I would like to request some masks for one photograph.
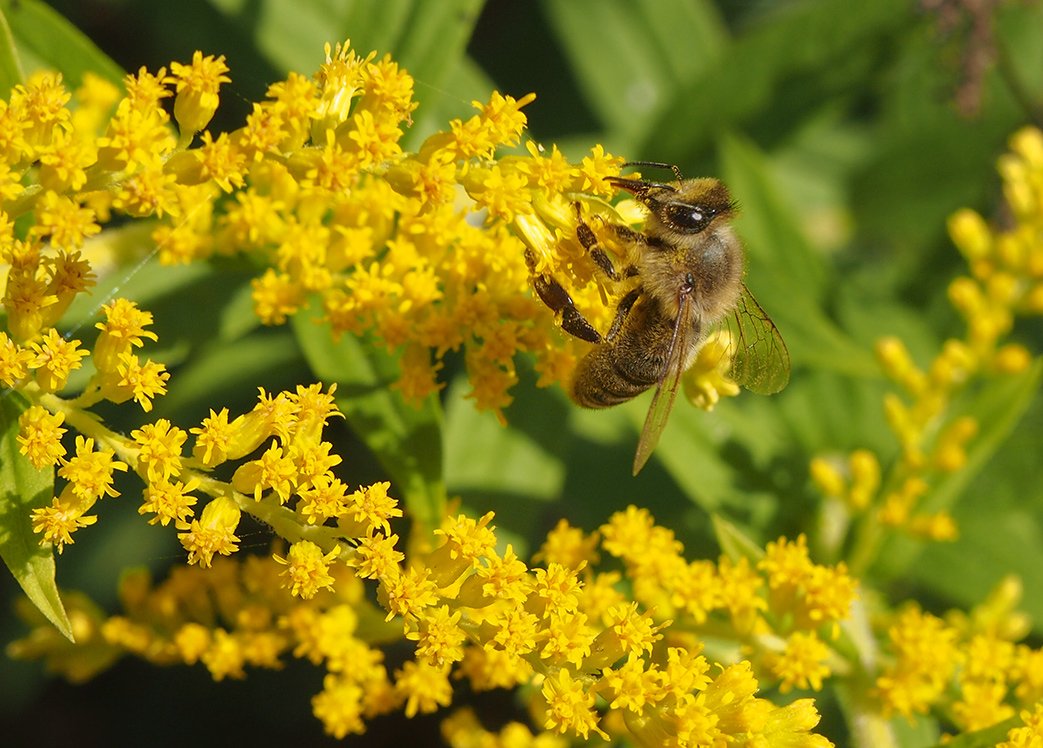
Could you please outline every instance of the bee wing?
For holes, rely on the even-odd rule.
[[[692,348],[690,337],[695,334],[693,326],[695,310],[690,294],[681,294],[678,315],[675,323],[662,378],[653,397],[638,443],[633,466],[633,475],[637,475],[646,463],[657,444],[665,426],[688,362],[688,355]]]
[[[773,394],[784,388],[789,381],[790,369],[790,357],[786,346],[776,326],[756,301],[744,284],[737,306],[733,313],[726,318],[725,324],[733,336],[734,355],[732,365],[732,378],[744,388],[759,394]]]

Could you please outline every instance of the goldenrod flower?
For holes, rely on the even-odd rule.
[[[217,497],[209,502],[203,509],[198,520],[193,520],[177,537],[188,553],[188,564],[198,563],[205,567],[210,567],[214,554],[229,555],[238,549],[239,538],[234,534],[240,520],[241,512],[231,499],[224,497]]]
[[[138,459],[136,469],[150,483],[166,481],[180,474],[182,464],[181,449],[188,436],[186,432],[174,426],[166,419],[159,419],[154,423],[145,425],[141,428],[131,432],[131,437],[138,445]]]
[[[264,492],[272,489],[284,504],[290,497],[296,485],[297,470],[293,461],[275,440],[269,447],[258,459],[245,463],[238,468],[232,478],[231,484],[237,491],[253,496],[255,501],[260,501]]]
[[[998,744],[997,748],[1031,748],[1043,740],[1043,704],[1036,704],[1032,710],[1025,709],[1019,714],[1024,725],[1013,728],[1008,732],[1006,741]]]
[[[488,512],[478,521],[462,516],[447,519],[442,528],[436,529],[434,534],[444,536],[445,542],[428,558],[435,575],[433,581],[437,582],[439,587],[445,587],[455,582],[462,573],[478,566],[481,559],[490,554],[495,546],[496,539],[493,530],[489,525],[493,517],[493,512]]]
[[[350,678],[329,674],[324,679],[323,690],[312,699],[312,706],[315,716],[322,721],[328,733],[338,739],[342,739],[349,734],[360,734],[365,732],[365,723],[363,719],[363,703],[364,691],[362,686]]]
[[[79,529],[94,524],[98,518],[93,515],[85,515],[85,511],[89,508],[90,504],[74,495],[71,490],[53,499],[50,506],[34,509],[32,513],[32,528],[34,533],[41,534],[41,542],[54,545],[58,553],[62,554],[65,544],[73,544],[72,533]]]
[[[379,591],[381,602],[388,610],[387,621],[398,615],[411,624],[419,617],[423,609],[437,603],[437,585],[429,579],[431,569],[411,568],[398,572],[396,568],[389,577],[384,577]]]
[[[712,410],[722,396],[729,397],[737,395],[740,391],[739,386],[729,378],[735,343],[730,334],[724,329],[711,334],[701,345],[693,362],[686,372],[682,380],[685,394],[693,405],[707,411]]]
[[[63,389],[70,374],[81,367],[83,359],[90,353],[79,348],[80,340],[66,340],[52,327],[44,334],[39,342],[33,342],[29,345],[35,356],[30,365],[35,371],[35,380],[44,392],[56,392]]]
[[[780,691],[786,693],[795,687],[803,689],[821,690],[824,678],[829,676],[830,670],[825,664],[829,651],[827,646],[819,640],[815,633],[796,631],[787,639],[784,651],[777,653],[769,653],[766,657],[767,666],[780,681]]]
[[[342,520],[339,525],[348,533],[357,537],[367,536],[378,530],[387,535],[391,534],[390,519],[403,516],[403,511],[398,506],[398,502],[389,496],[390,482],[382,481],[366,487],[362,487],[353,492],[345,501],[345,514],[351,521]]]
[[[944,624],[940,619],[910,607],[900,614],[888,633],[896,656],[896,662],[877,679],[876,685],[886,711],[893,711],[908,717],[918,713],[926,713],[929,706],[940,697],[961,658],[957,646],[957,632]]]
[[[67,430],[61,427],[65,414],[59,413],[52,414],[40,405],[32,405],[22,413],[19,419],[19,433],[17,440],[19,451],[27,457],[32,465],[38,469],[56,464],[66,453],[66,449],[61,443],[61,437]]]
[[[198,488],[200,482],[196,479],[191,479],[186,483],[179,481],[171,482],[164,479],[149,483],[144,490],[144,501],[137,511],[141,514],[154,514],[155,516],[149,519],[149,524],[160,524],[165,527],[173,520],[175,526],[188,524],[188,520],[193,514],[192,508],[197,502],[197,498],[189,494]]]
[[[309,524],[322,524],[329,519],[336,519],[347,513],[348,509],[349,498],[347,492],[349,487],[338,479],[334,478],[314,481],[311,488],[300,488],[297,492],[299,499],[297,510]],[[345,530],[346,534],[357,535],[362,535],[362,532],[355,533]]]
[[[0,381],[7,387],[15,387],[26,377],[36,356],[32,350],[20,346],[5,333],[0,330]]]
[[[286,558],[276,555],[272,556],[275,561],[286,566],[284,575],[291,586],[291,594],[306,599],[312,598],[321,589],[333,589],[334,578],[329,574],[329,566],[340,554],[340,549],[336,548],[326,554],[315,544],[306,540],[292,544]]]
[[[386,537],[376,535],[362,538],[352,557],[346,562],[351,566],[357,568],[359,577],[373,579],[392,578],[398,569],[398,565],[404,560],[404,555],[394,548],[400,538],[396,534]]]
[[[463,659],[463,645],[468,636],[459,626],[463,611],[450,612],[448,605],[436,607],[427,608],[420,614],[415,632],[407,634],[407,638],[417,640],[417,657],[438,667],[445,666]]]
[[[218,93],[221,84],[231,81],[225,74],[228,70],[224,56],[214,57],[210,55],[204,56],[199,50],[193,54],[192,62],[188,65],[176,62],[171,63],[171,78],[175,84],[174,116],[182,132],[182,137],[201,131],[209,122],[216,110],[219,102]]]
[[[538,552],[534,556],[534,560],[546,563],[558,563],[569,568],[579,568],[582,563],[597,564],[600,559],[596,549],[600,539],[599,533],[585,534],[580,528],[572,527],[566,519],[561,519],[553,530],[547,534],[546,539]]]
[[[100,396],[117,404],[125,402],[133,398],[145,412],[151,411],[153,398],[166,393],[166,383],[170,376],[163,364],[148,360],[143,363],[137,355],[130,353],[123,353],[118,356],[118,362],[114,372],[102,372],[98,382]]]
[[[429,663],[425,660],[404,662],[403,667],[395,672],[395,690],[405,702],[404,712],[407,717],[412,717],[419,713],[430,713],[450,704],[452,696],[452,688],[448,678],[449,670],[448,665],[443,666]]]
[[[542,693],[547,703],[547,726],[562,733],[569,731],[574,732],[586,739],[592,731],[599,735],[607,741],[610,737],[598,727],[596,713],[593,708],[596,698],[584,688],[582,681],[575,678],[568,670],[563,668],[558,670],[556,674],[547,677],[543,684]]]
[[[473,607],[481,607],[493,601],[504,601],[519,604],[525,602],[533,587],[526,565],[516,556],[512,546],[508,544],[502,556],[493,552],[485,556],[485,565],[480,565],[475,568],[475,574],[467,578],[461,588],[458,599]]]
[[[502,417],[518,377],[517,355],[533,354],[541,386],[566,381],[586,346],[555,331],[552,314],[529,290],[533,271],[557,276],[597,329],[608,330],[619,290],[606,283],[575,234],[581,215],[612,255],[619,250],[605,222],[637,223],[633,204],[608,205],[623,160],[596,146],[578,165],[531,142],[508,157],[497,151],[521,143],[532,94],[516,98],[497,93],[408,153],[402,139],[414,110],[413,79],[387,56],[359,55],[345,43],[329,49],[315,77],[294,74],[272,85],[238,131],[206,133],[228,71],[223,58],[195,54],[191,64],[127,76],[126,95],[90,77],[73,99],[56,74],[38,73],[0,105],[0,257],[7,267],[3,300],[8,326],[0,336],[0,380],[30,402],[19,420],[18,448],[38,470],[58,465],[58,495],[30,515],[34,533],[61,553],[101,498],[116,495],[113,473],[132,465],[144,484],[139,512],[153,524],[175,527],[190,563],[154,587],[146,575],[128,575],[119,590],[127,615],[108,618],[73,606],[77,625],[93,635],[103,660],[128,652],[159,664],[200,663],[219,681],[298,656],[327,671],[312,709],[332,736],[360,733],[380,713],[430,713],[451,703],[456,678],[474,690],[521,687],[544,734],[519,727],[492,735],[461,716],[447,721],[446,736],[561,745],[561,733],[635,740],[639,745],[826,745],[812,700],[776,707],[759,690],[821,689],[851,666],[870,670],[871,622],[856,636],[837,625],[854,611],[860,584],[844,562],[816,564],[807,538],[731,545],[721,559],[689,558],[676,533],[633,505],[590,533],[560,522],[532,558],[520,558],[493,524],[493,515],[447,515],[432,538],[395,534],[404,487],[381,481],[360,485],[339,474],[345,460],[322,433],[337,411],[334,388],[315,385],[261,395],[248,414],[215,407],[197,427],[159,419],[121,436],[90,410],[103,398],[116,405],[135,399],[145,412],[166,389],[169,372],[143,355],[153,316],[126,299],[108,299],[93,347],[55,329],[71,302],[94,283],[94,272],[79,248],[116,215],[148,218],[161,263],[185,263],[238,254],[258,270],[251,287],[256,315],[265,324],[283,324],[312,298],[336,335],[368,336],[401,362],[397,391],[419,401],[440,390],[444,358],[453,354],[468,368],[472,401]],[[883,406],[899,448],[892,463],[864,449],[815,459],[811,478],[836,504],[839,527],[858,518],[871,542],[891,528],[938,540],[956,535],[952,515],[920,506],[939,475],[964,469],[981,425],[957,409],[962,391],[977,379],[1021,372],[1032,363],[1029,350],[1006,339],[1018,315],[1043,311],[1043,255],[1038,248],[1043,136],[1028,129],[1015,137],[1001,168],[1017,226],[998,232],[973,212],[954,215],[949,229],[970,267],[948,290],[968,329],[920,364],[896,337],[880,340],[877,359],[894,385]],[[1006,604],[959,619],[907,610],[892,618],[881,666],[858,675],[875,680],[880,712],[911,715],[938,708],[967,731],[1004,719],[1043,696],[1041,652],[1017,641],[1027,630]],[[685,379],[690,398],[706,409],[738,389],[729,377],[729,336],[720,332],[706,340]],[[286,554],[222,560],[238,550],[237,527],[245,511],[289,543]],[[97,669],[79,649],[37,636],[41,622],[19,652],[54,657],[56,668],[77,678]],[[75,399],[58,397],[88,354],[95,373]],[[387,665],[381,645],[415,641],[412,654]],[[67,428],[78,430],[73,458],[60,441]],[[1023,710],[1024,730],[1038,729],[1039,714]],[[873,556],[855,541],[859,572]],[[179,139],[162,100],[171,97]],[[1010,744],[1033,736],[1011,731]]]
[[[92,353],[92,360],[99,371],[106,372],[115,372],[124,354],[130,354],[135,347],[142,348],[144,339],[157,340],[156,334],[145,329],[152,324],[153,318],[150,312],[139,309],[135,303],[123,298],[119,298],[101,308],[107,318],[105,323],[99,322],[96,326],[101,332],[96,341]]]
[[[115,453],[111,450],[94,450],[95,443],[93,439],[77,436],[75,440],[76,455],[68,460],[62,459],[62,466],[58,471],[58,475],[68,481],[72,494],[80,500],[91,502],[105,496],[114,497],[120,495],[113,487],[113,471],[127,471],[128,464],[114,459]]]

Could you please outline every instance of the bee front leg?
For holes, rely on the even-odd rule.
[[[603,339],[599,332],[590,324],[578,309],[570,295],[560,283],[548,274],[535,272],[536,262],[531,250],[525,250],[526,261],[532,275],[533,288],[545,305],[561,318],[561,329],[575,337],[591,343],[602,343]]]
[[[598,266],[610,279],[614,281],[620,279],[611,260],[605,251],[600,245],[593,231],[588,224],[581,222],[577,226],[577,237],[580,243],[587,251]]]
[[[610,280],[616,281],[620,279],[620,274],[615,268],[608,254],[600,244],[595,234],[588,224],[580,219],[577,226],[577,239],[598,266]],[[609,224],[610,227],[623,243],[643,242],[644,236],[627,228],[613,224]],[[634,266],[630,265],[623,269],[622,277],[629,278],[635,276],[638,271]],[[576,203],[577,216],[579,214],[579,204]]]

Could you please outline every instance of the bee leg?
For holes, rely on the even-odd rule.
[[[532,282],[534,290],[545,305],[561,318],[561,328],[566,332],[582,340],[593,343],[601,343],[603,339],[599,332],[589,323],[575,305],[573,300],[564,287],[550,275],[535,272],[535,258],[530,250],[526,250],[526,261],[532,273]]]
[[[615,316],[608,332],[605,338],[607,342],[612,342],[622,327],[632,308],[640,296],[642,290],[639,286],[638,288],[633,289],[621,298],[617,306]]]
[[[614,281],[624,278],[631,278],[638,274],[637,268],[631,264],[624,268],[621,273],[616,270],[606,251],[600,246],[595,234],[588,224],[580,220],[577,226],[577,237],[581,245],[587,250],[591,257],[608,278]],[[624,244],[632,243],[645,244],[647,240],[645,236],[626,227],[615,224],[609,224],[609,227]],[[576,203],[577,215],[579,212],[579,204]]]
[[[611,260],[603,248],[599,246],[598,241],[595,235],[589,225],[581,221],[577,226],[577,237],[580,243],[603,272],[612,280],[618,280],[619,276]]]
[[[622,244],[629,245],[638,244],[636,245],[647,246],[649,242],[647,236],[628,227],[617,224],[609,224],[609,228],[616,236]],[[636,276],[639,270],[632,264],[622,270],[623,277],[628,278]]]

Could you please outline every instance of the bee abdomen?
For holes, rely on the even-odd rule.
[[[628,362],[615,355],[609,346],[602,346],[592,351],[580,361],[573,380],[571,393],[574,401],[583,407],[592,408],[607,408],[629,400],[648,389],[659,380],[663,362],[650,359],[642,361],[643,367],[624,366]]]

